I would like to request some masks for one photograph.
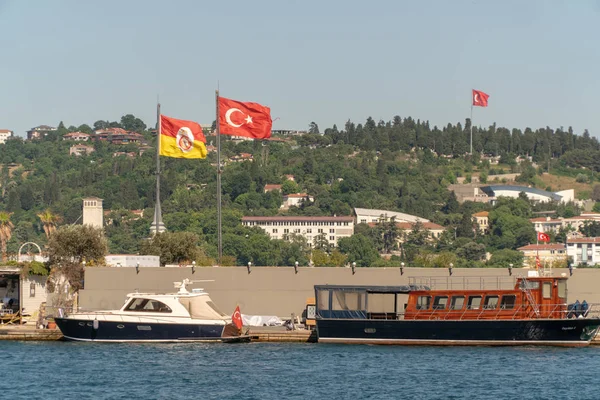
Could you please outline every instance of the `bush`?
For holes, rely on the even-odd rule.
[[[588,176],[584,174],[579,173],[576,177],[576,182],[581,183],[587,183],[588,181]]]

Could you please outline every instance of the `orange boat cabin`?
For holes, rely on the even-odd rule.
[[[466,319],[525,319],[540,318],[559,319],[567,317],[567,277],[529,277],[517,279],[514,289],[504,290],[426,290],[410,291],[403,318],[409,320]]]

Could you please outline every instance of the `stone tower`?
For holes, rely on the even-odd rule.
[[[98,228],[103,228],[103,200],[99,198],[95,197],[88,197],[83,199],[83,224],[92,226]]]

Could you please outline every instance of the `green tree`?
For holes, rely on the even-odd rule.
[[[6,263],[7,257],[7,244],[10,239],[12,235],[12,231],[14,227],[13,223],[11,221],[11,215],[13,214],[5,211],[0,211],[0,248],[2,255],[2,261]]]
[[[298,193],[299,189],[298,184],[294,181],[290,180],[286,180],[282,185],[281,190],[284,195]]]
[[[125,130],[129,131],[138,132],[142,132],[146,130],[146,124],[140,119],[131,114],[128,114],[121,117],[121,121],[120,124]]]
[[[149,240],[143,242],[139,250],[143,254],[159,255],[161,265],[174,264],[190,264],[203,255],[199,247],[199,239],[197,235],[189,232],[163,232],[155,235]]]
[[[314,121],[309,124],[309,134],[313,134],[316,135],[320,134],[318,125]]]
[[[350,237],[342,238],[338,241],[338,246],[340,251],[347,256],[347,260],[351,263],[356,262],[356,265],[360,267],[370,267],[379,259],[379,255],[375,246],[371,240],[367,237],[362,235],[357,235],[355,234]]]
[[[101,229],[86,225],[66,225],[57,229],[49,237],[47,246],[50,266],[52,271],[49,279],[51,287],[57,285],[63,277],[69,282],[72,292],[77,292],[82,288],[83,278],[83,264],[84,260],[88,265],[103,265],[105,261],[104,258],[108,251],[107,242]]]

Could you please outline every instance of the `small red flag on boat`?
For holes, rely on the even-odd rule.
[[[541,267],[541,262],[538,254],[536,257],[536,269],[542,268]]]
[[[241,329],[243,325],[243,323],[239,306],[236,306],[236,308],[232,316],[232,323],[238,328],[236,329]]]

